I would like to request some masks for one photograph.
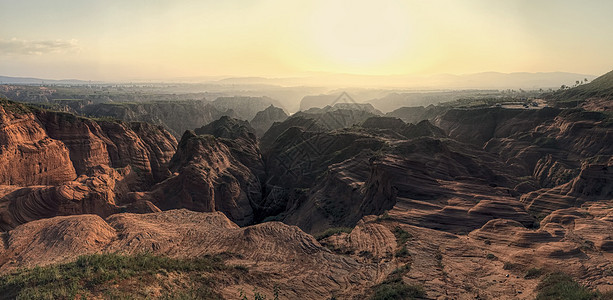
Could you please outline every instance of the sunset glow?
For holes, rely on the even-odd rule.
[[[296,1],[256,0],[228,1],[67,1],[39,1],[3,1],[0,5],[0,68],[4,75],[55,78],[82,78],[96,80],[159,80],[178,77],[203,76],[294,76],[311,72],[347,73],[374,75],[403,74],[471,73],[488,71],[509,72],[537,72],[560,71],[599,74],[610,69],[613,50],[613,37],[610,33],[610,13],[613,9],[613,1],[592,1],[588,4],[575,1],[492,1],[478,0],[456,1],[408,1],[398,0],[364,1],[335,0]]]

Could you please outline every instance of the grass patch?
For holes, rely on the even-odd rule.
[[[314,235],[315,238],[319,241],[336,234],[343,233],[350,233],[352,230],[352,228],[346,227],[337,227],[333,228],[330,228],[318,234]]]
[[[586,287],[581,285],[568,275],[563,273],[551,273],[544,277],[537,287],[538,293],[535,300],[547,300],[551,299],[562,300],[579,300],[600,299],[604,299],[600,293],[592,291]]]
[[[163,292],[169,299],[191,299],[196,298],[219,299],[220,297],[212,288],[212,281],[204,273],[213,273],[233,270],[240,273],[245,272],[244,267],[237,267],[227,266],[219,256],[208,256],[192,259],[177,259],[147,254],[142,254],[127,256],[116,254],[93,254],[79,257],[75,262],[23,269],[0,277],[0,294],[8,299],[64,299],[89,298],[93,295],[106,295],[113,298],[138,298],[132,295],[143,291],[142,287],[148,283],[160,285],[170,272],[189,276],[189,283],[194,289],[184,287],[177,290],[170,289]],[[135,280],[138,287],[121,284],[128,280]]]

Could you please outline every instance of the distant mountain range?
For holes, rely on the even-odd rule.
[[[376,88],[406,88],[427,90],[440,89],[520,89],[559,88],[562,84],[569,85],[585,79],[591,80],[597,77],[593,75],[563,72],[546,72],[532,73],[524,72],[512,73],[485,72],[479,73],[458,75],[448,74],[440,74],[428,76],[404,75],[394,75],[380,76],[345,74],[320,73],[302,77],[280,78],[245,77],[227,78],[216,82],[223,84],[236,84],[298,86],[322,86]]]
[[[99,81],[90,81],[74,79],[66,79],[56,80],[36,78],[26,77],[18,77],[0,76],[0,84],[73,84],[77,85],[88,84],[92,84],[103,83]]]
[[[214,80],[202,78],[203,82],[225,85],[266,85],[289,86],[323,86],[332,87],[395,88],[428,89],[519,89],[558,88],[562,85],[572,85],[578,80],[586,79],[591,80],[597,77],[593,75],[563,72],[546,72],[532,73],[524,72],[512,73],[484,72],[480,73],[458,75],[446,74],[440,74],[427,76],[407,75],[391,75],[381,76],[331,73],[313,73],[305,76],[278,78],[250,77],[230,77],[219,80]],[[86,84],[105,83],[98,81],[91,81],[72,79],[53,80],[37,78],[0,76],[0,82],[4,84]],[[195,82],[185,77],[185,82]]]

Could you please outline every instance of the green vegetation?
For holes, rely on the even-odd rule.
[[[343,233],[350,233],[352,230],[352,228],[346,227],[333,227],[335,228],[330,228],[321,233],[314,235],[315,238],[319,241],[336,234]]]
[[[492,260],[496,260],[497,258],[494,254],[490,253],[489,252],[486,256],[487,259]]]
[[[519,264],[509,262],[505,262],[503,266],[503,269],[506,270],[516,270],[521,268],[521,265]]]
[[[400,281],[396,282],[390,282],[378,285],[373,296],[370,298],[373,300],[385,300],[408,299],[412,299],[421,298],[425,297],[425,292],[422,286],[414,285],[408,285]]]
[[[102,116],[100,117],[89,117],[93,120],[97,122],[106,122],[121,123],[121,120],[118,119],[110,116]]]
[[[239,275],[245,272],[244,268],[236,268],[225,264],[220,256],[208,256],[192,259],[177,259],[147,254],[142,254],[127,256],[116,254],[93,254],[79,257],[75,262],[19,270],[13,273],[0,277],[0,294],[9,299],[62,299],[91,298],[94,294],[106,298],[146,298],[150,296],[146,291],[146,286],[161,287],[162,291],[162,299],[220,299],[220,295],[213,291],[213,275],[222,271],[235,273]],[[177,285],[177,278],[181,278],[182,283]],[[174,279],[170,281],[171,272]]]
[[[394,235],[395,235],[398,248],[395,253],[395,257],[406,257],[410,256],[410,254],[406,246],[406,241],[407,243],[410,238],[412,238],[412,235],[398,226],[396,226],[393,231]]]
[[[409,285],[403,282],[402,277],[409,268],[404,271],[394,271],[381,283],[375,286],[373,296],[369,299],[374,300],[385,300],[408,299],[424,298],[426,294],[423,288],[419,285]]]
[[[381,221],[390,220],[391,218],[391,217],[388,212],[387,210],[385,211],[384,211],[382,215],[376,216],[378,217],[374,220],[377,222]]]
[[[412,239],[412,235],[398,226],[396,226],[393,232],[396,238],[397,243],[400,244],[405,244],[411,237]]]
[[[588,83],[588,80],[576,81],[575,87],[571,88],[563,84],[559,90],[548,96],[556,101],[556,105],[563,107],[575,107],[582,103],[585,100],[589,98],[596,98],[613,99],[613,70],[599,77]]]
[[[406,257],[410,256],[410,252],[409,254],[408,250],[404,244],[403,246],[396,250],[395,254],[395,257]]]
[[[266,295],[261,294],[256,288],[253,289],[254,295],[254,300],[265,300],[267,299]],[[279,300],[279,288],[276,286],[274,286],[273,291],[273,300]],[[243,289],[239,290],[239,299],[242,300],[249,300],[244,291],[242,290]]]
[[[422,286],[405,284],[402,279],[404,275],[410,271],[411,267],[410,261],[397,268],[392,271],[383,282],[373,287],[373,294],[370,299],[382,300],[387,299],[409,299],[422,298],[426,295]],[[394,228],[393,232],[396,237],[398,248],[395,254],[396,257],[406,257],[410,256],[405,243],[413,236],[398,226]]]
[[[543,275],[543,269],[537,268],[532,268],[528,270],[524,276],[525,279],[532,279],[537,278]]]
[[[445,273],[446,275],[446,271],[444,269],[444,265],[442,259],[443,261],[443,256],[441,251],[440,248],[436,250],[435,258],[437,262],[437,266],[440,268],[444,275]]]
[[[390,276],[401,276],[405,274],[410,271],[411,267],[411,264],[407,263],[402,266],[397,268],[390,273]]]
[[[2,97],[0,97],[0,107],[2,107],[5,111],[16,114],[25,114],[31,112],[30,107],[23,104],[12,101]]]
[[[592,291],[586,287],[579,284],[573,278],[566,274],[560,273],[551,273],[544,277],[537,287],[538,295],[537,293],[536,300],[547,300],[551,299],[562,300],[578,300],[601,299],[605,299],[609,297],[608,294],[605,296],[597,292]]]

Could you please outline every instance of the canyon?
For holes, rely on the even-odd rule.
[[[247,267],[250,276],[232,279],[216,277],[219,297],[234,298],[243,290],[251,297],[258,291],[272,298],[276,291],[281,299],[365,299],[392,281],[421,288],[420,297],[431,299],[534,299],[539,291],[539,276],[528,276],[528,272],[564,272],[588,288],[610,296],[613,290],[613,117],[609,112],[611,98],[605,83],[613,83],[610,73],[585,85],[575,94],[555,93],[546,99],[551,105],[538,109],[511,109],[497,106],[472,108],[446,106],[406,107],[384,114],[369,105],[333,105],[288,115],[281,109],[257,100],[258,113],[230,101],[225,111],[208,107],[214,113],[168,128],[129,116],[116,119],[51,110],[2,99],[0,103],[0,225],[3,246],[0,250],[0,274],[10,274],[22,268],[67,263],[85,254],[115,253],[132,254],[148,252],[161,256],[184,258],[233,253],[225,263]],[[131,110],[159,111],[141,105]],[[587,93],[598,87],[603,93]],[[585,100],[573,100],[584,94]]]

